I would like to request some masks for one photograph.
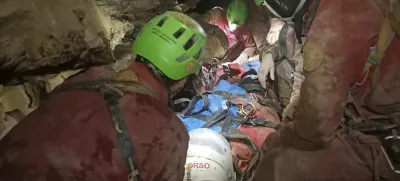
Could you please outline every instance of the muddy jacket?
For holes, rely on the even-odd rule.
[[[253,56],[256,50],[256,45],[254,41],[253,36],[251,32],[246,25],[242,26],[238,28],[234,31],[230,31],[228,28],[228,21],[226,18],[226,11],[220,8],[214,8],[202,15],[202,20],[209,23],[217,26],[224,31],[225,35],[228,37],[229,47],[231,47],[234,45],[240,45],[235,47],[235,58],[240,55],[241,52],[245,53],[249,56]]]
[[[281,31],[278,41],[273,44],[269,44],[267,40],[267,36],[270,28],[270,19],[268,15],[268,9],[264,7],[258,7],[252,2],[248,2],[250,10],[249,23],[256,45],[260,55],[259,59],[261,61],[263,56],[267,53],[272,53],[275,62],[280,62],[285,59],[292,65],[294,70],[293,74],[294,78],[294,82],[292,86],[292,92],[290,98],[290,102],[298,100],[300,92],[301,84],[304,79],[303,72],[303,56],[301,52],[303,46],[296,40],[296,33],[293,27],[285,24]],[[280,77],[287,77],[291,72],[283,72],[281,71],[277,74],[281,73]]]
[[[267,35],[269,31],[270,27],[270,19],[268,15],[268,11],[269,10],[264,7],[258,7],[254,2],[254,0],[247,0],[247,2],[249,6],[249,12],[248,25],[251,30],[254,39],[259,53],[261,54],[266,51],[267,46],[269,45],[267,41]]]
[[[277,69],[277,73],[279,77],[284,79],[287,82],[290,76],[291,72],[287,72],[291,70],[283,65],[287,62],[293,67],[292,72],[293,70],[293,78],[294,80],[292,86],[292,90],[290,98],[290,102],[297,101],[299,98],[300,93],[301,85],[304,79],[303,70],[303,54],[301,53],[302,49],[302,45],[298,43],[295,33],[294,28],[285,23],[282,28],[279,37],[278,41],[271,45],[268,45],[265,53],[272,53],[274,60],[282,66],[278,65]]]
[[[303,83],[298,107],[293,121],[279,129],[276,134],[271,134],[264,143],[263,150],[267,153],[261,161],[255,181],[263,181],[267,180],[278,181],[294,180],[299,181],[317,180],[321,181],[338,180],[373,181],[382,180],[400,180],[392,178],[381,149],[381,144],[376,137],[366,135],[356,131],[342,130],[338,131],[343,118],[344,105],[348,102],[349,87],[359,80],[371,47],[376,45],[382,24],[386,19],[378,6],[378,2],[384,4],[389,1],[377,0],[321,0],[315,19],[307,36],[303,51],[305,56],[305,67],[309,70]],[[400,46],[400,39],[395,37],[387,49],[381,64],[381,74],[380,85],[382,89],[376,99],[381,104],[389,104],[399,101],[399,76],[398,71],[400,55],[398,51]],[[344,8],[344,4],[352,8]],[[368,21],[364,21],[365,17],[369,17]],[[358,97],[361,92],[357,92]]]
[[[115,114],[111,115],[102,96],[97,92],[82,90],[74,90],[55,93],[41,103],[40,107],[27,116],[24,120],[11,130],[0,142],[0,181],[20,181],[24,180],[39,181],[72,180],[93,181],[124,181],[128,180],[128,170],[116,141],[116,130],[111,119]],[[117,76],[125,80],[136,80],[145,87],[154,91],[152,96],[133,92],[124,94],[119,100],[119,104],[122,111],[121,115],[127,127],[134,149],[135,164],[143,181],[174,181],[183,180],[184,166],[188,144],[188,133],[181,122],[167,105],[168,92],[156,79],[144,64],[136,63]],[[105,75],[107,67],[96,67],[71,79],[66,83],[91,80]],[[118,126],[118,130],[122,130],[122,127]],[[127,91],[129,86],[125,85]]]

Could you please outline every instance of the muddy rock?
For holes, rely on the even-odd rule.
[[[13,0],[0,1],[0,70],[1,74],[0,79],[2,83],[14,80],[10,83],[18,83],[18,78],[25,75],[53,73],[63,70],[80,68],[92,65],[109,63],[113,61],[109,48],[109,41],[107,35],[108,30],[102,26],[101,15],[95,5],[92,1],[82,1],[76,0],[64,1],[39,0],[35,1]]]
[[[130,52],[130,46],[143,25],[153,17],[167,10],[172,10],[176,4],[174,0],[97,0],[93,1],[85,0],[54,1],[50,0],[5,0],[0,2],[0,134],[0,138],[20,120],[39,105],[40,99],[59,85],[67,78],[78,73],[86,68],[93,66],[114,63],[113,68],[118,71],[131,64],[134,56]]]
[[[114,48],[113,55],[116,59],[116,61],[112,66],[115,71],[118,72],[123,69],[127,68],[130,64],[134,63],[135,57],[136,59],[136,54],[133,54],[131,48],[132,47],[130,43],[127,43],[123,44],[119,44]]]
[[[26,81],[27,77],[34,75],[41,75],[45,73],[57,73],[66,70],[84,68],[91,66],[108,64],[114,62],[112,55],[112,49],[122,41],[127,42],[132,42],[142,26],[150,19],[156,15],[172,9],[175,5],[175,1],[171,0],[99,0],[95,1],[83,0],[55,1],[49,0],[6,0],[0,2],[0,84],[17,84]]]
[[[40,100],[47,94],[53,90],[59,85],[64,82],[67,78],[76,74],[82,71],[82,69],[76,70],[65,71],[58,74],[50,74],[38,77],[29,81],[25,82],[24,84],[12,86],[0,86],[0,139],[14,126],[28,114],[39,106]]]
[[[175,7],[177,4],[175,0],[104,0],[104,4],[113,8],[114,12],[111,16],[116,19],[122,21],[127,22],[131,25],[122,40],[123,43],[132,43],[133,41],[140,31],[144,24],[154,17],[163,13],[166,11],[176,11]]]

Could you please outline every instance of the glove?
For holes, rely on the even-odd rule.
[[[269,74],[271,79],[274,80],[274,75],[275,67],[273,58],[271,53],[267,53],[263,56],[258,72],[258,78],[263,88],[266,88],[266,78],[269,72]]]
[[[240,54],[240,56],[234,61],[233,62],[233,63],[237,63],[237,64],[241,65],[247,62],[248,58],[248,55],[244,53]]]

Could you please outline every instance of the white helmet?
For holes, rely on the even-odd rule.
[[[232,155],[230,146],[227,140],[223,136],[216,132],[212,130],[205,128],[200,128],[189,132],[190,140],[189,145],[185,167],[185,172],[184,181],[233,181],[237,178],[233,169]]]

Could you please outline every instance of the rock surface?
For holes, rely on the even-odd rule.
[[[88,67],[113,63],[117,60],[113,67],[117,70],[121,70],[129,65],[131,61],[130,46],[143,25],[154,16],[168,10],[173,10],[176,4],[174,0],[57,0],[5,0],[0,2],[0,139],[24,116],[37,107],[41,96],[51,91],[69,77]],[[122,44],[125,49],[113,51],[116,46]]]
[[[173,0],[89,0],[70,0],[66,1],[40,0],[5,0],[0,2],[0,84],[17,84],[22,82],[32,75],[41,75],[45,73],[57,73],[64,70],[83,68],[95,65],[109,64],[114,61],[111,50],[122,41],[131,42],[143,24],[156,15],[173,8],[175,4]]]

